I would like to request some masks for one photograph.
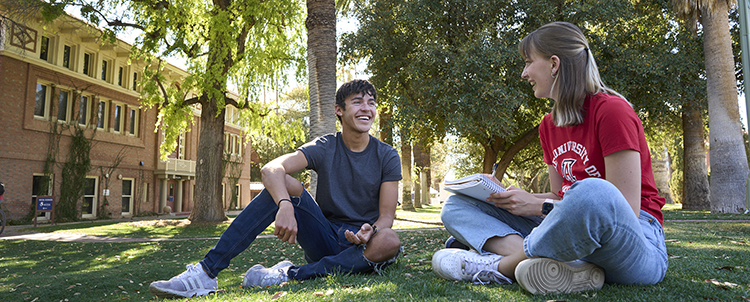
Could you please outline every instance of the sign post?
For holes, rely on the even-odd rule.
[[[55,225],[54,224],[54,200],[52,196],[38,196],[36,203],[34,221],[34,226],[37,227],[37,218],[39,213],[44,212],[50,212],[51,224]]]

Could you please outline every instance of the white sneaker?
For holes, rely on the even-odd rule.
[[[464,281],[471,281],[477,284],[487,284],[493,282],[501,284],[512,284],[512,280],[504,276],[497,270],[497,266],[502,256],[496,255],[481,255],[474,251],[469,251],[461,249],[443,249],[438,251],[433,255],[432,262],[433,271],[439,276],[447,280]]]
[[[601,289],[604,283],[605,275],[603,269],[596,265],[580,260],[568,262],[563,262],[548,258],[535,258],[525,260],[519,263],[515,270],[516,281],[525,289],[533,294],[564,293],[568,293]]]
[[[184,272],[166,281],[156,281],[151,283],[149,287],[150,292],[160,298],[172,298],[183,297],[188,298],[198,296],[204,296],[217,291],[218,283],[216,278],[210,278],[203,269],[201,263],[193,265],[189,264],[185,267],[188,269]]]
[[[260,264],[256,264],[247,271],[243,279],[242,286],[247,287],[258,286],[263,287],[275,285],[288,281],[287,271],[293,266],[293,263],[289,261],[282,261],[269,268],[266,268]]]

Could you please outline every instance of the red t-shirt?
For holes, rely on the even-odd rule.
[[[587,96],[583,106],[584,120],[582,124],[570,127],[555,127],[551,114],[547,114],[543,119],[539,128],[539,132],[545,163],[552,165],[563,179],[562,188],[558,195],[562,197],[575,181],[591,177],[605,178],[606,173],[604,162],[604,157],[619,151],[630,149],[640,152],[641,156],[641,209],[649,213],[663,223],[663,216],[661,209],[666,202],[664,198],[658,195],[652,169],[650,153],[641,122],[629,103],[618,97],[603,93]]]

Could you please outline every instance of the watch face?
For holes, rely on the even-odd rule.
[[[545,202],[544,204],[543,202],[542,213],[542,214],[546,215],[554,208],[554,204],[551,202]]]

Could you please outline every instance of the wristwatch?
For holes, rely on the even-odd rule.
[[[553,209],[554,207],[554,203],[552,199],[545,199],[542,206],[542,211],[541,211],[543,216],[547,216]]]

